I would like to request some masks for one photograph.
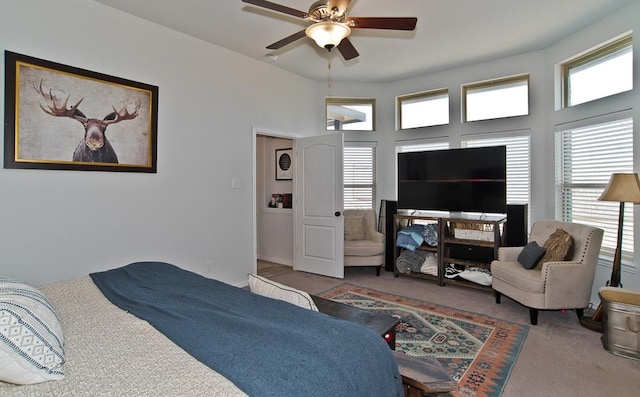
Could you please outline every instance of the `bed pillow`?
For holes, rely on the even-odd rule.
[[[258,275],[249,274],[249,285],[251,292],[268,297],[285,301],[301,307],[315,311],[319,311],[310,295],[306,292],[278,283]]]
[[[518,256],[517,261],[526,269],[533,269],[538,263],[544,255],[546,251],[545,247],[540,247],[534,240],[525,246]]]
[[[62,366],[64,362],[63,335],[59,320],[53,308],[45,295],[35,288],[12,279],[6,278],[0,278],[0,381],[17,384],[32,384],[65,378]]]

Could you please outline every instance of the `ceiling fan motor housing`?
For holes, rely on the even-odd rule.
[[[323,21],[344,22],[346,16],[346,12],[340,13],[340,10],[337,8],[331,9],[333,10],[328,9],[328,5],[326,0],[321,0],[315,2],[310,6],[307,18],[313,21],[318,22]]]
[[[360,55],[348,38],[352,29],[414,30],[417,22],[417,18],[399,17],[365,17],[347,18],[348,10],[352,0],[323,0],[315,1],[306,12],[265,0],[241,0],[243,2],[282,13],[311,22],[310,26],[266,47],[271,50],[277,50],[289,44],[306,36],[314,40],[317,45],[328,50],[337,47],[339,51],[345,60],[350,60]]]

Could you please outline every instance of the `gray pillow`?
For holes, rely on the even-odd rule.
[[[546,251],[545,247],[541,247],[534,241],[527,244],[523,249],[519,255],[517,259],[520,264],[526,269],[533,269],[544,255]]]

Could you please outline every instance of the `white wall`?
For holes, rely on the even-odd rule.
[[[1,204],[0,209],[0,274],[37,284],[73,277],[142,260],[165,261],[234,284],[246,283],[246,274],[253,270],[253,210],[253,125],[263,125],[272,129],[310,135],[315,121],[315,100],[308,95],[316,86],[310,81],[272,66],[189,37],[90,1],[64,0],[0,0],[0,49],[159,86],[158,131],[158,173],[152,174],[0,169]],[[231,189],[232,177],[240,181],[240,189]]]

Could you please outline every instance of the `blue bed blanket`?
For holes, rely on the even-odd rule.
[[[388,346],[379,335],[365,327],[292,305],[286,302],[272,299],[161,262],[138,262],[119,268],[90,275],[96,285],[113,304],[145,320],[195,358],[230,380],[250,396],[382,396],[387,397],[403,395],[401,379],[396,362]]]

